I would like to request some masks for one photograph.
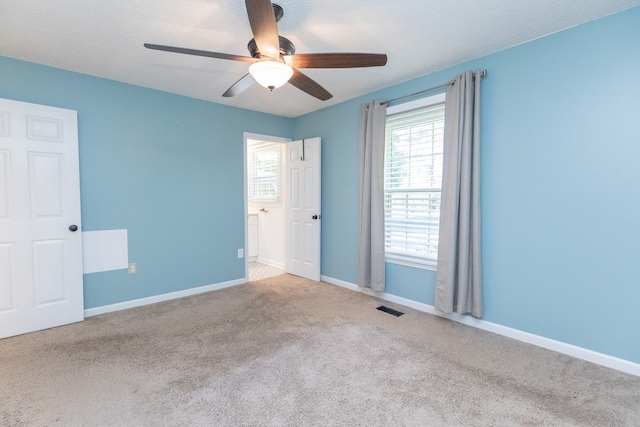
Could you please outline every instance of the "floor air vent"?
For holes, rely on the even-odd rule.
[[[377,307],[378,308],[376,309],[392,315],[396,317],[399,317],[403,315],[404,313],[390,308],[383,306]]]

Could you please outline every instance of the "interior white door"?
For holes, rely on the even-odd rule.
[[[77,115],[75,111],[0,99],[0,338],[11,336],[83,320],[84,316],[82,265],[82,240],[80,228],[80,202]]]
[[[287,204],[286,251],[285,268],[286,272],[316,281],[320,281],[321,222],[321,142],[320,137],[308,139],[287,143]]]

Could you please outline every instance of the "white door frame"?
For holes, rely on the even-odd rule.
[[[248,250],[248,180],[247,160],[248,152],[248,140],[258,140],[267,142],[284,143],[292,142],[292,138],[287,138],[253,133],[247,132],[243,132],[243,166],[244,172],[243,177],[244,183],[243,187],[244,195],[244,259],[245,272],[244,279],[248,281],[248,258],[247,254]],[[285,189],[288,184],[286,178],[283,173],[283,178],[282,182]],[[283,155],[282,160],[284,165],[286,165],[286,160]],[[282,191],[283,196],[287,191]]]

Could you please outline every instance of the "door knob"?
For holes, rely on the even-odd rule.
[[[78,226],[74,224],[73,224],[69,226],[69,230],[72,232],[74,232],[78,230]]]
[[[321,215],[313,215],[312,218],[314,220],[320,219],[321,217]]]

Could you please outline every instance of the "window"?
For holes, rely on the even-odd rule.
[[[280,196],[280,184],[281,144],[275,143],[263,143],[251,147],[249,159],[248,196],[249,200],[260,202],[279,202]]]
[[[389,107],[386,122],[384,199],[385,203],[385,257],[387,261],[427,268],[436,266],[437,260],[441,187],[443,156],[444,108],[444,94],[394,107]]]

